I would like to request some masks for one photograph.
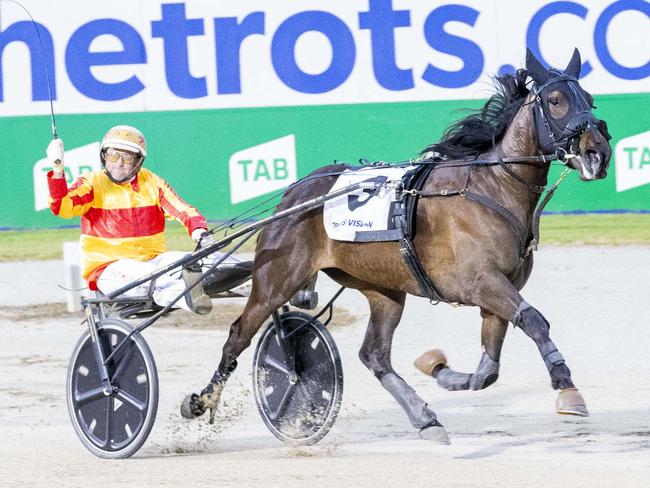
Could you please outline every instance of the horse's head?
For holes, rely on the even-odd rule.
[[[536,135],[539,147],[545,153],[555,153],[569,166],[579,171],[581,179],[586,180],[602,179],[606,176],[611,156],[610,137],[605,121],[599,120],[593,113],[593,97],[580,86],[578,79],[581,67],[580,53],[575,49],[572,57],[565,71],[552,68],[547,70],[535,57],[531,51],[527,49],[526,68],[534,83],[531,92],[534,97],[534,105],[533,109]]]

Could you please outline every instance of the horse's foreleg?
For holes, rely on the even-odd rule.
[[[478,390],[488,387],[498,379],[500,353],[507,328],[507,321],[500,318],[483,309],[481,315],[483,319],[481,336],[483,352],[479,365],[474,373],[464,373],[455,371],[448,367],[446,358],[442,350],[434,349],[424,352],[415,362],[416,367],[424,373],[437,379],[439,386],[451,391],[466,390]]]
[[[587,416],[588,412],[584,400],[572,381],[570,371],[564,358],[550,337],[549,331],[550,325],[541,313],[529,304],[522,300],[512,318],[513,324],[518,327],[528,336],[533,339],[543,359],[551,378],[552,388],[560,390],[556,403],[556,411],[561,414],[569,414]]]
[[[584,401],[571,380],[571,374],[565,360],[552,340],[549,333],[550,325],[541,313],[525,301],[506,277],[502,275],[493,275],[482,280],[473,294],[472,301],[503,319],[508,319],[534,341],[550,374],[552,387],[561,390],[556,405],[557,413],[563,413],[581,415],[587,415],[587,411]]]
[[[370,305],[370,318],[365,338],[359,353],[360,359],[375,375],[383,386],[397,401],[406,413],[412,425],[419,430],[421,437],[441,443],[450,443],[446,432],[424,400],[418,396],[414,389],[409,385],[393,370],[390,359],[393,334],[400,320],[404,306],[405,294],[397,292],[388,292],[382,293],[375,291],[362,290]]]

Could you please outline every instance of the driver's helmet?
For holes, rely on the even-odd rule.
[[[101,141],[100,156],[103,163],[104,161],[104,153],[107,148],[112,148],[130,151],[141,154],[141,163],[146,156],[146,141],[143,134],[137,129],[133,127],[125,125],[121,125],[110,128]]]

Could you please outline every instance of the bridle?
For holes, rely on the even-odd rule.
[[[611,138],[605,122],[596,118],[592,112],[593,106],[587,98],[586,93],[580,86],[577,78],[557,69],[551,69],[547,79],[541,86],[534,82],[531,90],[533,107],[533,120],[539,148],[545,153],[552,153],[556,155],[557,159],[567,164],[571,158],[575,157],[578,149],[577,144],[584,133],[593,129],[594,140],[598,144],[602,143],[603,136],[608,142]],[[548,104],[545,99],[548,95],[548,90],[559,83],[563,83],[563,87],[567,87],[569,91],[562,91],[570,100],[570,110],[562,117],[556,119],[548,114]]]

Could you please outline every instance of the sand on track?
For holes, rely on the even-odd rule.
[[[223,323],[215,325],[193,323],[193,316],[178,311],[176,323],[152,327],[143,333],[154,353],[160,376],[160,401],[156,424],[144,447],[129,461],[109,461],[96,458],[83,448],[70,425],[65,404],[65,376],[70,353],[82,330],[80,316],[65,313],[56,284],[61,263],[0,263],[0,475],[0,486],[65,487],[152,486],[282,487],[305,486],[369,487],[416,486],[447,487],[488,487],[562,486],[577,487],[648,487],[650,476],[650,320],[649,315],[650,247],[545,247],[537,253],[535,270],[522,295],[550,320],[552,337],[564,355],[592,413],[587,419],[555,415],[555,393],[534,344],[519,331],[510,327],[504,347],[499,382],[481,392],[446,392],[413,368],[413,359],[430,347],[442,347],[455,370],[473,371],[480,358],[480,320],[477,308],[428,305],[428,301],[410,297],[394,340],[393,361],[395,368],[433,408],[451,436],[451,446],[433,445],[419,439],[400,407],[358,360],[357,353],[365,331],[368,309],[361,294],[347,290],[338,302],[340,322],[335,317],[331,331],[342,355],[345,383],[341,412],[331,432],[315,447],[293,447],[282,444],[267,431],[254,404],[251,383],[252,346],[242,355],[240,365],[224,390],[222,408],[213,426],[204,419],[186,421],[177,411],[184,394],[203,388],[217,364],[230,320],[242,307],[241,301],[222,302]],[[41,288],[30,295],[31,284],[16,274],[42,273]],[[323,300],[335,292],[335,284],[322,279],[318,286]]]

